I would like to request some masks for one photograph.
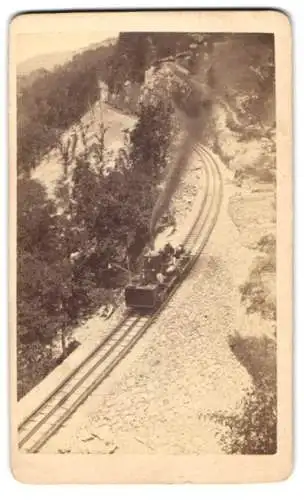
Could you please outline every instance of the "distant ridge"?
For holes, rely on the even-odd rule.
[[[77,52],[73,51],[69,51],[65,52],[60,52],[49,54],[44,54],[35,56],[17,65],[17,73],[21,76],[25,76],[35,71],[42,69],[50,71],[57,65],[61,65],[65,63],[73,57]]]
[[[77,50],[69,51],[56,52],[47,54],[41,54],[28,59],[25,61],[17,65],[17,72],[18,76],[26,76],[35,71],[42,69],[49,71],[51,71],[58,65],[62,65],[72,59],[75,55],[80,54],[88,50],[93,50],[103,46],[108,46],[116,42],[116,38],[109,38],[98,43],[94,43]]]

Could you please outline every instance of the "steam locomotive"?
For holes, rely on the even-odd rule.
[[[158,251],[149,251],[144,255],[142,272],[132,280],[125,289],[125,301],[127,308],[143,312],[153,312],[161,305],[176,284],[180,281],[183,274],[190,259],[190,254],[181,245],[174,249],[174,247],[168,243],[164,248]]]

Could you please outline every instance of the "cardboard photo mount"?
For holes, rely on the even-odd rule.
[[[24,483],[231,483],[270,482],[287,479],[292,471],[292,224],[293,218],[292,195],[292,39],[290,19],[284,13],[273,10],[235,11],[173,11],[61,13],[47,14],[20,14],[11,21],[9,45],[9,106],[10,122],[9,137],[10,179],[10,238],[9,242],[10,274],[9,304],[10,308],[11,432],[11,466],[14,477]],[[276,121],[277,129],[277,362],[278,396],[278,449],[275,455],[197,455],[193,456],[137,455],[86,455],[68,454],[64,455],[28,454],[20,452],[17,443],[18,410],[16,388],[16,182],[17,178],[16,157],[16,83],[17,37],[28,34],[39,44],[39,35],[56,30],[65,33],[70,37],[76,36],[83,31],[108,31],[111,25],[118,31],[131,32],[167,32],[274,33],[275,50]]]

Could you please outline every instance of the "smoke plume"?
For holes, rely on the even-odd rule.
[[[172,98],[176,114],[182,122],[183,128],[186,132],[186,135],[180,146],[176,159],[170,169],[165,182],[165,186],[156,203],[153,210],[150,223],[150,232],[151,246],[154,246],[154,241],[158,222],[169,206],[172,197],[175,192],[191,154],[194,144],[200,141],[202,136],[204,117],[207,119],[207,114],[210,112],[212,100],[210,89],[203,83],[195,79],[191,78],[188,71],[176,64],[169,66],[178,78],[186,84],[190,91],[186,98],[176,95],[172,95]]]
[[[160,194],[153,210],[150,223],[150,230],[151,242],[153,243],[155,236],[156,236],[157,224],[161,217],[168,209],[171,199],[177,188],[190,155],[195,141],[188,133],[181,145],[176,159],[169,171],[166,179],[164,189]]]

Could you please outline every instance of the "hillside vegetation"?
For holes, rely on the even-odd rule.
[[[78,320],[91,313],[102,305],[115,301],[115,293],[124,286],[128,279],[127,267],[135,268],[137,259],[148,240],[148,225],[157,195],[157,181],[165,166],[165,160],[171,136],[170,113],[160,104],[155,107],[146,107],[142,109],[137,125],[131,133],[129,147],[117,158],[115,168],[109,173],[105,171],[103,159],[103,142],[96,139],[94,151],[88,150],[81,156],[75,158],[75,165],[70,182],[63,167],[63,174],[58,183],[56,204],[48,199],[45,191],[39,183],[31,179],[21,178],[18,182],[18,391],[20,398],[53,368],[58,361],[51,352],[53,343],[61,332],[63,358],[69,353],[69,333]]]
[[[19,79],[19,90],[17,102],[17,129],[18,173],[28,173],[41,161],[42,157],[56,145],[61,134],[71,125],[79,121],[82,116],[99,97],[98,79],[107,77],[108,59],[113,50],[112,46],[106,46],[86,51],[82,54],[74,56],[70,62],[56,67],[53,71],[39,70],[23,79]]]

